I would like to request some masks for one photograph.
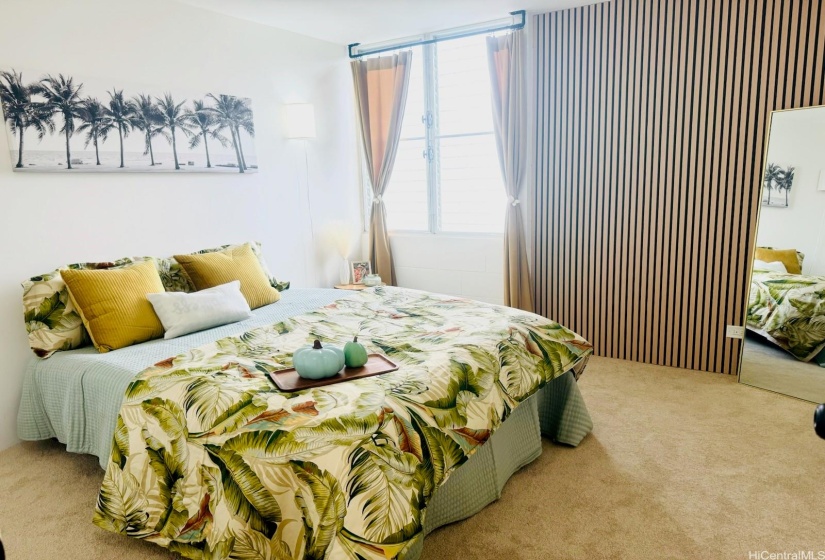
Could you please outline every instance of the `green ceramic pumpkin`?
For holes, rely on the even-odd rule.
[[[322,379],[336,375],[344,366],[345,362],[344,352],[339,348],[332,346],[322,346],[320,340],[315,340],[313,345],[300,348],[293,353],[293,365],[300,377],[310,379]]]
[[[362,344],[358,343],[357,337],[356,335],[352,341],[346,343],[344,348],[345,362],[347,368],[355,368],[363,366],[368,362],[368,355],[366,349]]]

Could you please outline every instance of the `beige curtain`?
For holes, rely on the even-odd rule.
[[[505,224],[504,249],[505,276],[504,281],[504,304],[532,312],[533,306],[529,266],[520,200],[526,178],[528,128],[525,117],[526,105],[526,64],[524,58],[524,31],[517,30],[506,35],[487,37],[488,60],[491,80],[491,95],[493,108],[494,126],[500,164],[508,201]]]
[[[389,285],[396,285],[395,272],[387,230],[385,206],[382,199],[390,179],[397,151],[409,83],[411,55],[409,50],[390,56],[352,61],[352,68],[363,146],[373,197],[370,219],[370,258],[373,269]]]

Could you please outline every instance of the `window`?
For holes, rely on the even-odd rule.
[[[493,129],[485,36],[473,36],[414,48],[409,89],[398,152],[385,200],[389,230],[414,231],[503,233],[506,202]]]

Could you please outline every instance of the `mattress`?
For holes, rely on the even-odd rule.
[[[111,453],[112,440],[124,394],[136,375],[151,365],[225,337],[242,333],[263,325],[270,325],[355,295],[333,290],[291,290],[283,293],[281,302],[256,310],[250,320],[167,341],[160,340],[100,355],[91,348],[59,353],[46,361],[33,357],[27,369],[19,417],[18,428],[21,439],[32,440],[55,438],[66,444],[68,451],[96,455],[104,469]],[[591,431],[592,424],[573,373],[570,371],[548,383],[518,406],[497,431],[432,496],[422,530],[405,551],[404,559],[419,558],[425,535],[438,527],[470,516],[500,497],[502,489],[513,473],[539,456],[542,450],[541,435],[575,447]]]

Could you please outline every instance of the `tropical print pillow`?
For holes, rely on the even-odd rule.
[[[38,357],[47,358],[57,351],[73,349],[88,345],[90,340],[79,315],[72,306],[66,286],[61,277],[59,271],[57,270],[50,273],[34,277],[22,284],[23,292],[24,319],[28,335],[30,347]]]
[[[58,269],[48,273],[33,277],[22,284],[23,292],[24,319],[31,348],[38,357],[47,358],[57,351],[69,350],[89,345],[91,341],[79,315],[73,306],[66,286]],[[93,270],[122,268],[146,260],[153,261],[158,271],[166,291],[193,291],[179,264],[171,258],[135,257],[123,258],[113,262],[85,263],[74,263],[61,268],[80,270]]]
[[[59,268],[48,273],[35,276],[22,283],[23,293],[24,319],[28,335],[30,347],[38,357],[47,358],[57,351],[69,350],[87,346],[91,341],[79,315],[72,306],[67,288],[60,275]],[[174,258],[140,257],[126,257],[113,262],[79,263],[71,264],[61,268],[92,270],[99,269],[120,268],[146,260],[153,260],[166,292],[185,292],[190,293],[196,291],[179,264]],[[251,242],[252,247],[273,287],[281,291],[289,288],[290,282],[280,282],[272,276],[263,258],[260,242]],[[201,250],[198,254],[220,251],[236,245],[225,245],[220,247]]]

